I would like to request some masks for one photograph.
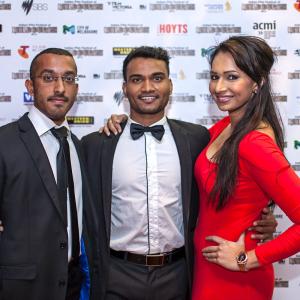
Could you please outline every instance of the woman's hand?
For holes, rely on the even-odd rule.
[[[245,247],[244,240],[245,235],[246,234],[242,233],[237,242],[228,241],[218,236],[207,236],[205,240],[217,243],[219,245],[213,246],[209,246],[202,249],[202,253],[205,258],[210,262],[217,264],[227,269],[234,271],[240,271],[239,267],[238,267],[236,258],[240,253],[245,251]]]

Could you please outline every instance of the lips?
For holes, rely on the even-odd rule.
[[[64,97],[52,97],[48,98],[48,101],[50,101],[57,104],[61,104],[67,102],[68,100],[68,98]]]
[[[232,98],[234,96],[224,95],[222,96],[216,96],[216,100],[220,103],[225,103],[229,102]]]
[[[157,99],[160,98],[156,95],[141,95],[143,96],[139,96],[138,99],[141,100],[146,103],[151,103]]]

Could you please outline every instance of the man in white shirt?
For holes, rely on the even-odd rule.
[[[78,89],[77,80],[77,68],[72,54],[65,50],[56,48],[48,48],[37,55],[33,60],[30,67],[30,77],[25,84],[29,94],[33,96],[34,102],[32,109],[18,120],[0,128],[0,199],[1,203],[0,216],[5,230],[1,233],[0,252],[0,273],[1,279],[0,298],[14,300],[24,299],[37,300],[78,300],[83,280],[83,275],[80,266],[85,251],[88,255],[91,276],[97,267],[96,256],[96,244],[91,244],[88,237],[96,231],[95,211],[89,193],[86,176],[83,170],[83,165],[79,141],[70,131],[66,118],[67,113],[75,101]],[[93,288],[95,294],[98,290]]]
[[[205,147],[209,140],[208,131],[202,126],[174,120],[166,119],[164,110],[172,92],[172,83],[169,77],[169,57],[166,51],[160,48],[140,47],[127,56],[123,65],[124,79],[123,90],[130,103],[130,117],[124,128],[122,135],[111,137],[95,133],[83,138],[93,196],[105,220],[104,224],[106,240],[101,244],[102,255],[108,271],[107,282],[102,282],[106,287],[106,299],[185,299],[188,293],[188,287],[191,283],[192,253],[192,234],[195,223],[197,207],[197,192],[192,173],[193,164],[199,152]]]
[[[209,141],[209,135],[207,129],[199,125],[165,118],[165,109],[172,91],[172,83],[169,77],[169,55],[163,48],[147,47],[139,47],[131,52],[125,59],[123,65],[123,91],[130,104],[130,116],[127,122],[122,123],[122,134],[107,136],[96,132],[82,138],[93,197],[97,205],[100,222],[104,220],[100,227],[103,231],[100,237],[105,237],[101,244],[101,253],[106,279],[100,282],[105,292],[105,300],[122,299],[138,300],[145,299],[185,299],[189,297],[192,280],[193,256],[193,234],[198,212],[198,194],[193,175],[193,167],[196,158]]]

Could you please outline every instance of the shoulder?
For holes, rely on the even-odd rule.
[[[277,170],[279,166],[282,167],[288,167],[289,164],[284,155],[276,143],[270,135],[260,131],[255,130],[248,133],[241,141],[239,147],[239,157],[244,160],[251,164],[263,169],[267,166],[269,170]]]
[[[215,134],[217,134],[225,128],[230,122],[230,118],[228,116],[216,122],[213,126],[209,128],[209,131],[212,138]]]
[[[20,128],[20,123],[19,125],[20,118],[19,120],[9,123],[6,124],[0,127],[0,138],[1,140],[6,139],[15,139],[17,135],[18,136],[19,136]],[[30,120],[28,123],[30,124]]]
[[[168,119],[169,124],[173,129],[173,127],[177,128],[176,127],[186,131],[187,133],[192,134],[208,134],[208,132],[207,128],[201,125],[184,121],[173,119]]]

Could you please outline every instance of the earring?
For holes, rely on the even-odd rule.
[[[257,90],[254,90],[253,89],[252,94],[256,95],[257,94]]]

